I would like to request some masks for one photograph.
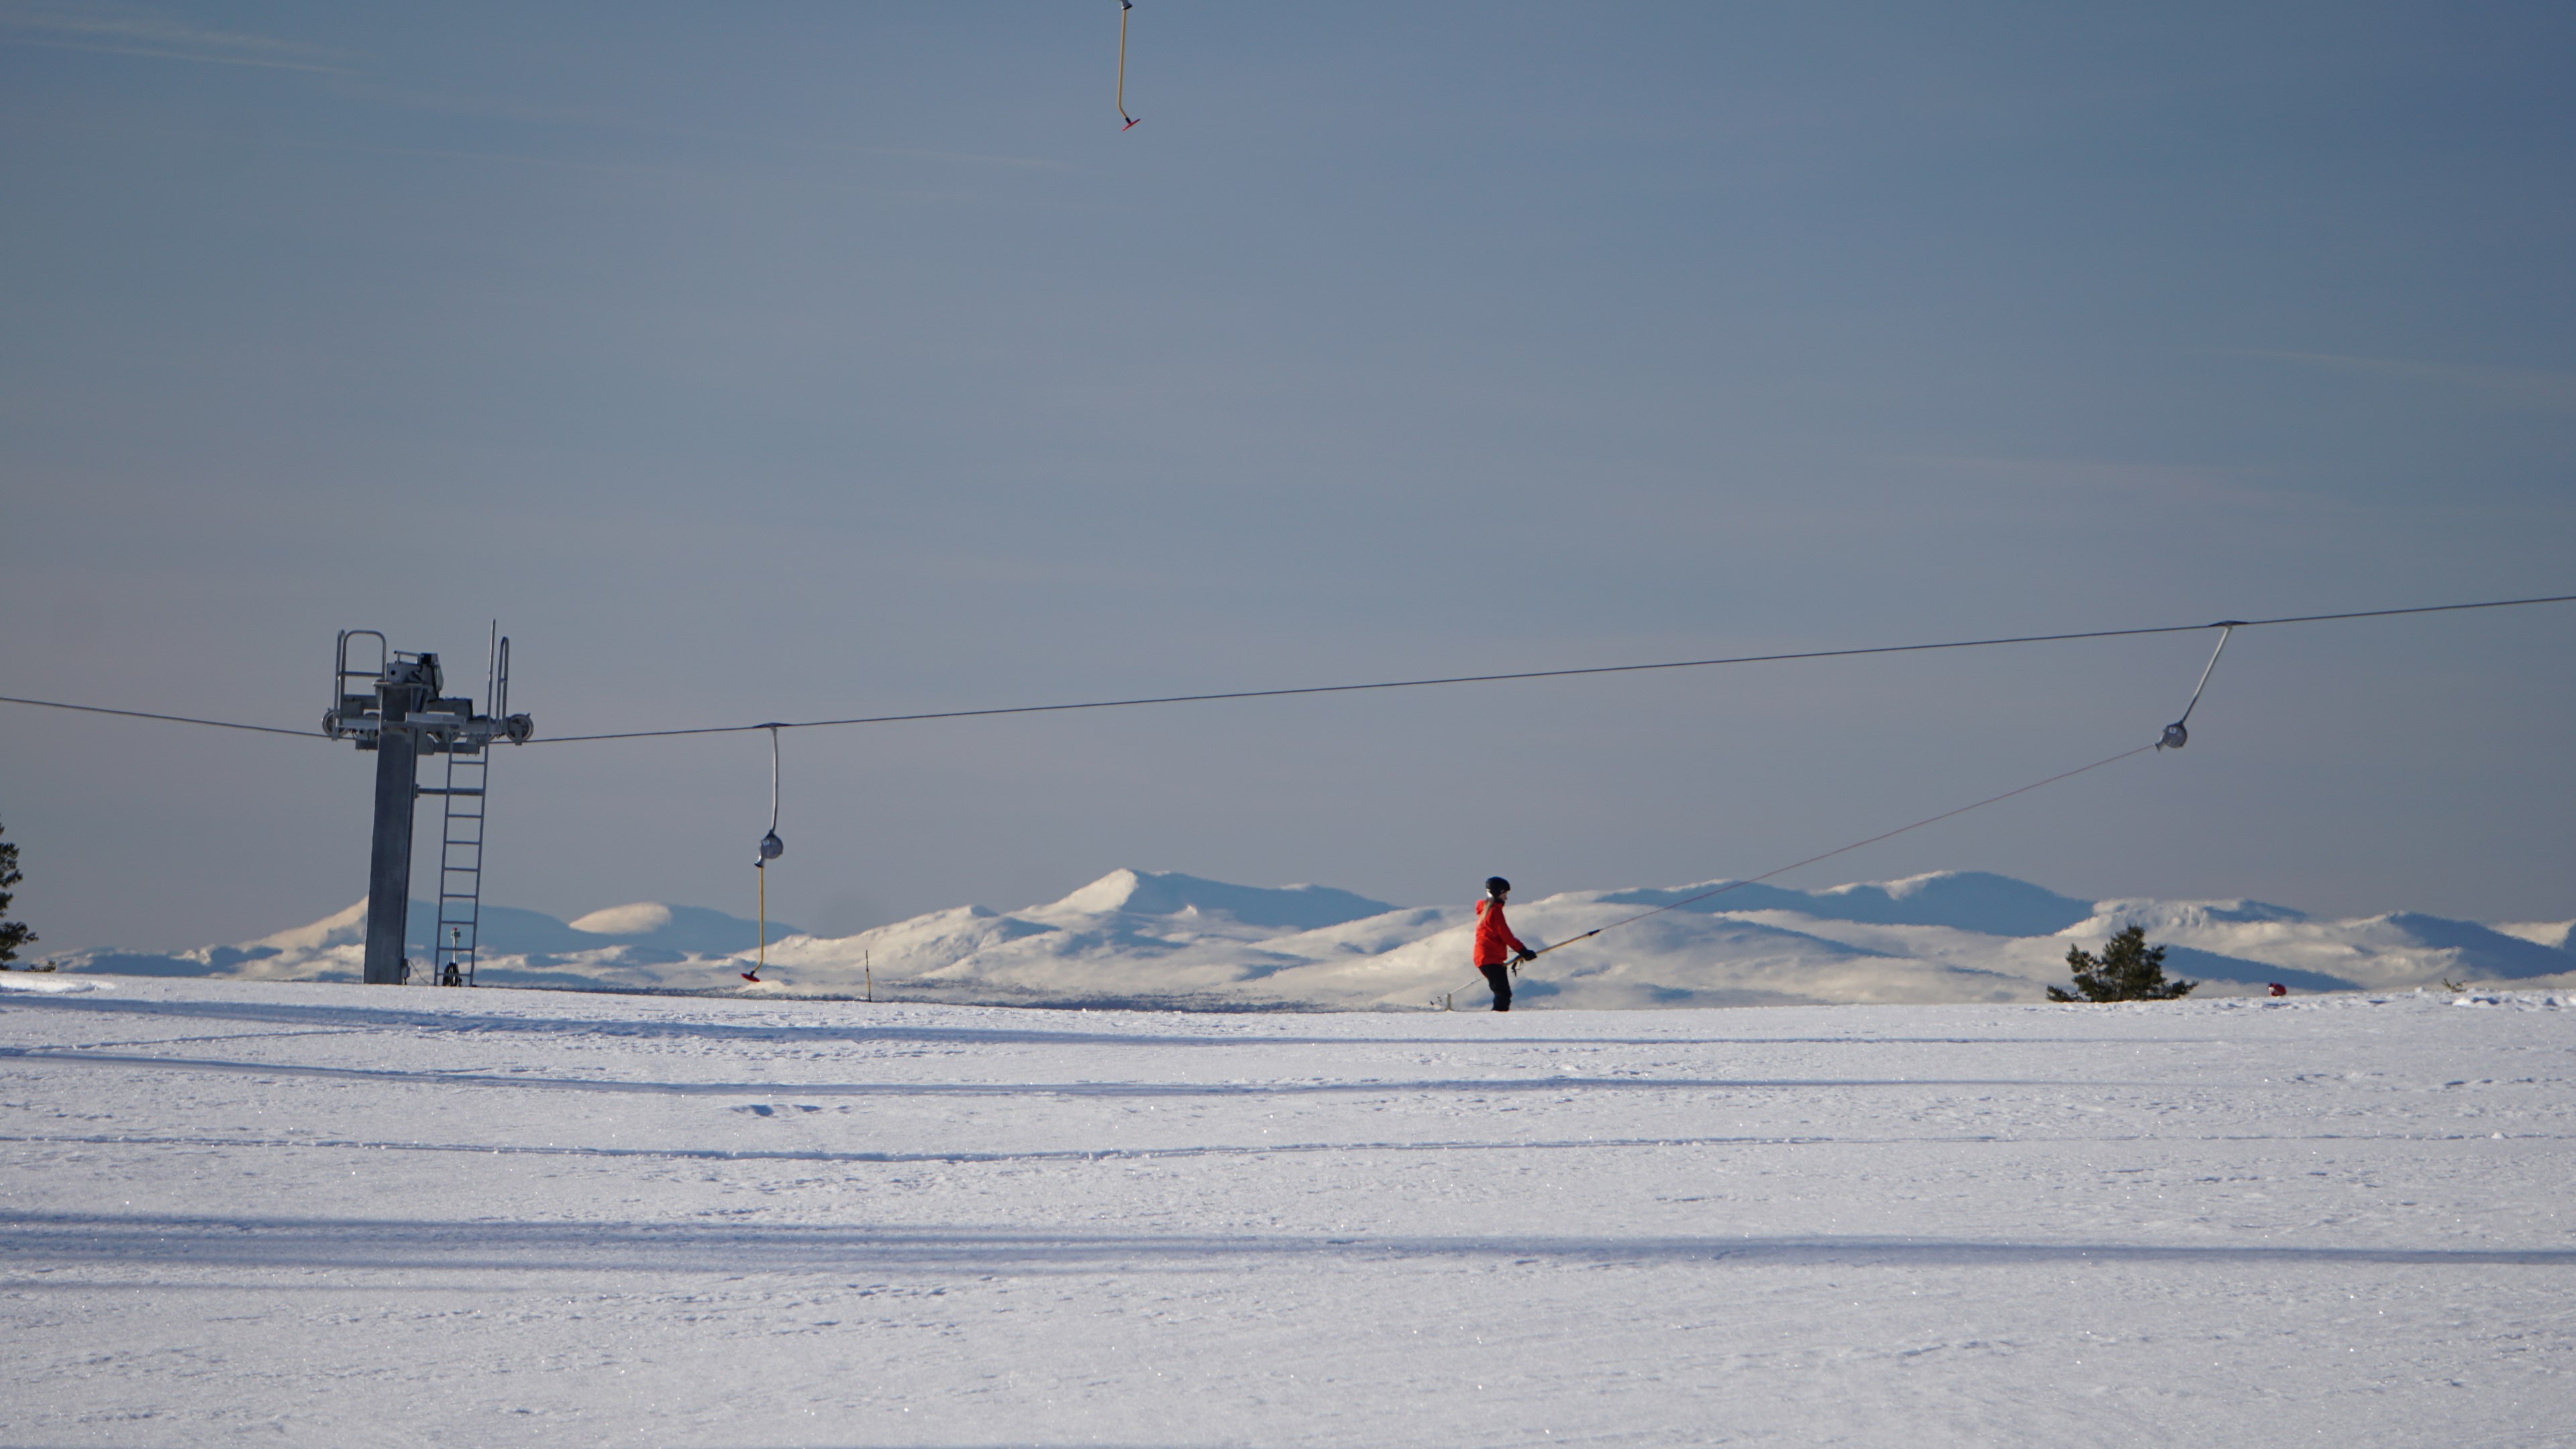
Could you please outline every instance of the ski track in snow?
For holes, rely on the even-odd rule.
[[[2569,1443],[2576,1414],[2576,1015],[2552,992],[2193,1001],[2136,1007],[1864,1006],[1634,1012],[1184,1015],[121,978],[94,992],[0,997],[0,1349],[11,1366],[0,1440],[12,1445],[1357,1445],[1361,1444],[2484,1445]]]

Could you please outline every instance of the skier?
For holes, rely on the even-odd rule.
[[[1522,962],[1534,959],[1538,953],[1523,943],[1510,929],[1503,911],[1511,889],[1510,881],[1498,876],[1486,880],[1486,898],[1478,903],[1472,961],[1488,982],[1493,992],[1493,1011],[1509,1012],[1512,998],[1511,973]]]

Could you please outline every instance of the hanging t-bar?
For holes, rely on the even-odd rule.
[[[1121,0],[1121,13],[1116,95],[1116,107],[1123,122],[1122,131],[1132,128],[1139,120],[1125,112],[1123,98],[1123,84],[1127,45],[1128,12],[1133,10],[1132,0]]]
[[[2188,740],[2187,720],[2196,706],[2235,627],[2242,627],[2246,621],[2229,620],[2212,625],[2222,630],[2221,637],[2181,717],[2166,727],[2156,746],[2158,750],[2183,748]]]
[[[777,834],[780,794],[779,749],[779,731],[782,725],[773,723],[764,726],[770,733],[772,761],[771,800],[772,809],[768,830],[759,843],[756,868],[764,868],[767,863],[783,855],[783,842]]]
[[[771,815],[768,829],[758,844],[755,865],[758,883],[758,918],[755,965],[751,971],[738,973],[747,981],[759,984],[761,980],[759,973],[765,966],[766,926],[766,865],[783,855],[784,845],[777,832],[780,801],[779,732],[783,725],[772,723],[764,726],[770,733],[772,762],[771,795]]]

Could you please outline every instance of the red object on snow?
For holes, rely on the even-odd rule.
[[[2288,989],[2283,983],[2269,983],[2269,995],[2273,997],[2285,997],[2288,993]]]
[[[1528,950],[1510,929],[1505,919],[1502,902],[1489,898],[1477,904],[1478,918],[1473,947],[1473,964],[1478,967],[1504,964],[1515,952]]]

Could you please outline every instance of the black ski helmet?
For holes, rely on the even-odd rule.
[[[1508,894],[1512,887],[1508,880],[1498,875],[1487,879],[1485,883],[1486,894],[1490,897],[1497,897]]]

